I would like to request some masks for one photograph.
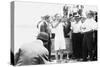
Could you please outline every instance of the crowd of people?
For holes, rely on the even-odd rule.
[[[18,53],[17,53],[15,57],[16,61],[15,64],[17,65],[21,65],[38,64],[44,64],[52,62],[52,50],[53,50],[54,50],[55,62],[60,62],[60,64],[63,60],[65,55],[66,60],[71,59],[79,61],[90,61],[97,60],[97,18],[98,20],[96,11],[89,10],[85,12],[85,17],[83,14],[84,6],[82,5],[74,5],[68,6],[70,5],[65,5],[63,8],[63,15],[59,14],[58,13],[53,16],[47,15],[41,17],[41,21],[39,21],[37,25],[37,29],[39,30],[39,33],[37,37],[37,40],[31,43],[25,45],[20,48]],[[54,48],[52,49],[52,48],[52,44]],[[60,58],[59,56],[60,54]],[[70,46],[72,47],[69,47]]]

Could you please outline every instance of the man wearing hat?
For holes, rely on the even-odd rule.
[[[15,57],[15,61],[16,65],[20,66],[23,65],[31,65],[40,64],[44,64],[48,63],[48,53],[49,55],[48,51],[44,46],[49,43],[48,42],[49,37],[48,34],[47,34],[43,32],[41,32],[37,37],[37,39],[30,43],[23,44],[19,49],[18,53],[16,53]]]
[[[76,7],[73,11],[73,16],[74,20],[71,22],[72,36],[72,40],[73,54],[73,59],[74,59],[80,60],[81,58],[82,53],[81,55],[82,52],[82,41],[81,28],[82,23],[81,18],[78,12],[78,9]]]

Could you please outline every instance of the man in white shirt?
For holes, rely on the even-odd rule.
[[[78,60],[81,59],[82,53],[81,55],[82,51],[82,45],[81,44],[82,40],[82,36],[80,32],[81,32],[81,26],[82,24],[81,17],[80,17],[76,15],[75,14],[74,21],[71,22],[72,36],[72,40],[73,54],[73,58]]]
[[[83,46],[83,55],[82,53],[83,57],[83,61],[87,61],[87,56],[91,61],[93,57],[93,52],[92,54],[93,50],[93,29],[94,31],[97,27],[97,24],[93,18],[93,14],[91,12],[87,12],[86,17],[87,15],[87,18],[83,24],[82,24],[81,28],[81,32],[84,34],[83,43],[82,48]]]

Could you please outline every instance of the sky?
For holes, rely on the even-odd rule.
[[[63,14],[63,8],[64,4],[56,4],[42,3],[27,2],[24,2],[16,1],[14,7],[15,7],[14,22],[14,30],[15,34],[14,32],[15,38],[15,44],[14,42],[15,47],[13,48],[15,48],[15,52],[17,52],[18,48],[22,45],[26,43],[31,42],[36,38],[35,35],[36,33],[37,35],[37,31],[36,26],[38,22],[39,21],[41,20],[41,16],[48,15],[52,16],[57,13]],[[88,8],[89,9],[96,10],[97,12],[97,7],[93,6],[85,6],[85,10],[86,12]]]

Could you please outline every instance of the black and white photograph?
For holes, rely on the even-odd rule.
[[[11,64],[17,66],[34,65],[47,64],[51,64],[74,63],[79,62],[77,63],[86,62],[91,62],[98,61],[98,37],[97,39],[98,35],[98,7],[95,5],[88,5],[74,4],[52,3],[34,2],[15,1],[12,1],[10,5],[11,11],[11,47],[10,51],[11,57]]]

